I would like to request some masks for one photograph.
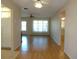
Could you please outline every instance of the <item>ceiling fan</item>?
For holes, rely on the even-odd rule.
[[[29,17],[32,18],[36,17],[35,16],[34,17],[31,13]]]
[[[29,16],[30,18],[34,18],[36,16],[33,16],[32,12]],[[28,8],[24,8],[25,11],[29,9]]]

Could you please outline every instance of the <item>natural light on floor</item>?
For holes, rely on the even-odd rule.
[[[22,36],[22,44],[21,49],[23,52],[28,51],[28,41],[27,36]]]
[[[40,37],[42,36],[38,37],[39,36],[33,38],[33,43],[32,43],[35,50],[41,50],[39,49],[43,50],[47,49],[48,40],[47,37]]]

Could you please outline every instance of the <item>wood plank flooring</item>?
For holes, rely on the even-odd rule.
[[[15,58],[18,59],[69,59],[64,53],[62,49],[64,47],[60,47],[54,43],[54,41],[48,36],[22,36],[22,44],[20,50],[20,54]]]

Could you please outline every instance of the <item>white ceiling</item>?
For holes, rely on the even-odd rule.
[[[47,17],[52,16],[54,15],[56,11],[57,11],[64,6],[64,4],[68,1],[66,0],[48,0],[48,4],[43,6],[43,8],[39,9],[34,7],[34,2],[31,0],[14,0],[15,3],[21,7],[22,11],[22,15],[23,17],[28,16],[31,14],[33,14],[35,16]],[[28,10],[24,10],[23,8],[28,8]]]

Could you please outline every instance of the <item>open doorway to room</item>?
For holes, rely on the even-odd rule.
[[[40,18],[42,19],[38,18],[28,18],[24,17],[26,18],[23,17],[21,21],[21,35],[27,34],[28,35],[49,35],[49,19],[48,18],[44,19],[46,18]]]
[[[59,16],[60,20],[61,25],[60,23],[61,27],[61,37],[60,44],[64,52],[64,47],[65,35],[65,26],[66,14],[65,10],[62,10]]]
[[[61,56],[65,54],[67,56],[64,52],[64,47],[65,41],[64,43],[65,39],[65,26],[66,14],[65,10],[63,10],[59,13],[60,23],[61,27],[60,25],[61,29],[61,31],[60,29],[61,33],[60,38],[61,36],[60,43],[60,48],[61,46],[60,53],[61,51],[63,52],[59,54],[61,55]]]

